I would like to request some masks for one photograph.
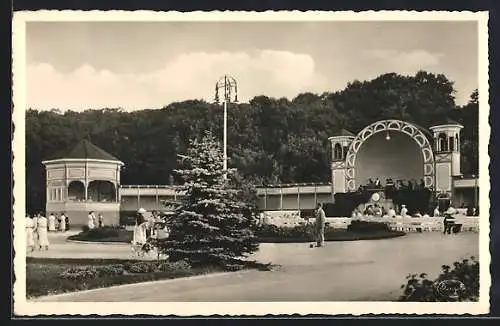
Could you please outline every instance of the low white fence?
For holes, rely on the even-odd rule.
[[[350,225],[353,220],[357,220],[373,222],[380,222],[387,223],[391,229],[406,232],[430,232],[435,231],[440,232],[444,232],[444,217],[407,217],[397,216],[393,218],[387,217],[337,218],[327,217],[326,222],[330,226],[334,228],[345,229]],[[261,214],[261,223],[266,224],[271,224],[286,227],[294,227],[299,225],[303,225],[307,223],[314,223],[314,218],[307,221],[300,217],[299,211],[269,211]],[[479,216],[474,216],[456,215],[454,218],[454,224],[461,224],[461,232],[479,232]]]

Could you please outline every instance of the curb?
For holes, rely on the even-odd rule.
[[[110,245],[117,245],[121,246],[130,245],[130,243],[116,242],[105,242],[89,241],[75,240],[67,239],[64,241],[70,243],[87,244],[91,244]]]
[[[53,302],[46,299],[53,299],[62,298],[70,296],[77,296],[81,294],[93,293],[99,291],[121,288],[126,288],[140,286],[145,286],[155,284],[157,285],[166,284],[182,281],[186,281],[210,278],[234,274],[244,274],[257,270],[250,269],[248,270],[233,272],[224,272],[198,275],[178,278],[143,282],[127,284],[117,285],[106,287],[97,288],[86,290],[63,293],[59,294],[42,296],[26,300],[29,302]]]

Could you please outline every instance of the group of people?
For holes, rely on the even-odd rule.
[[[370,217],[381,217],[388,218],[386,217],[394,218],[398,216],[395,208],[391,205],[388,209],[378,204],[371,205],[367,205],[363,211],[357,208],[353,210],[351,218],[362,218],[367,216]],[[424,217],[431,217],[427,214],[422,215],[419,211],[415,211],[412,215],[408,214],[408,209],[404,203],[399,211],[399,216],[404,217],[413,217],[417,218]],[[436,206],[433,212],[433,217],[441,217],[442,215],[440,211],[438,206]]]
[[[150,215],[144,208],[141,208],[137,211],[135,224],[134,226],[132,244],[136,246],[141,246],[145,244],[149,238],[167,237],[168,233],[168,230],[164,219],[158,211],[152,211]]]
[[[89,229],[101,228],[104,227],[104,218],[102,214],[102,213],[97,214],[97,216],[96,217],[96,213],[92,211],[90,211],[88,215],[88,221],[87,225]]]
[[[69,219],[67,215],[63,212],[58,214],[51,213],[48,218],[48,231],[53,232],[58,232],[56,231],[63,232],[69,230]]]
[[[395,181],[391,178],[385,178],[385,184],[383,184],[379,177],[375,179],[369,178],[366,185],[359,186],[362,188],[372,189],[383,188],[393,188],[397,190],[403,189],[416,190],[425,188],[425,184],[423,179],[417,181],[416,179],[406,180],[399,179]]]
[[[63,213],[57,214],[51,213],[48,218],[44,216],[44,214],[39,213],[34,216],[27,215],[25,221],[26,243],[28,250],[32,252],[36,249],[43,251],[49,250],[49,245],[48,232],[58,232],[56,231],[64,232],[69,229],[69,218]]]

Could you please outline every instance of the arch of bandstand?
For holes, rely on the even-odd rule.
[[[423,187],[437,197],[453,201],[454,207],[466,202],[477,207],[478,197],[478,176],[463,176],[460,170],[460,131],[462,126],[452,121],[431,127],[429,131],[410,123],[398,120],[381,120],[367,126],[356,135],[345,130],[329,138],[331,145],[331,181],[323,183],[302,183],[269,185],[257,187],[258,203],[259,210],[267,214],[282,215],[291,212],[299,216],[310,215],[318,202],[329,204],[335,209],[327,211],[329,217],[350,217],[349,213],[339,208],[339,202],[352,201],[356,193],[359,201],[360,188],[363,188],[362,180],[357,179],[357,166],[362,164],[360,153],[369,140],[373,143],[381,135],[386,135],[385,139],[397,138],[398,134],[405,135],[419,151],[411,155],[422,155],[422,164],[417,174],[421,176]],[[175,201],[183,196],[176,185],[120,185],[120,170],[123,163],[115,159],[110,160],[110,154],[105,160],[84,157],[75,159],[58,159],[54,161],[45,161],[47,172],[47,212],[71,210],[74,215],[83,215],[72,224],[86,224],[86,213],[91,210],[107,212],[112,224],[120,224],[120,217],[133,216],[137,209],[168,211],[170,208],[163,206],[164,201]],[[393,204],[386,197],[382,186],[375,189],[363,189],[365,203],[374,192],[379,192],[388,204]],[[84,145],[96,151],[100,150],[93,144]]]

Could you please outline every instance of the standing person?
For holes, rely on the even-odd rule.
[[[69,218],[68,216],[64,214],[66,227],[66,231],[68,231],[70,228],[70,223]]]
[[[402,217],[406,217],[408,211],[406,207],[407,206],[403,204],[401,209],[401,213],[400,211]]]
[[[66,230],[66,218],[64,214],[65,213],[61,213],[59,217],[59,228],[61,232],[65,232]]]
[[[34,221],[30,216],[31,215],[26,215],[26,224],[25,228],[26,232],[26,241],[27,247],[30,252],[33,252],[35,248],[35,237],[34,230],[35,226]]]
[[[140,254],[140,249],[147,241],[147,236],[146,231],[147,225],[147,221],[144,215],[146,213],[145,209],[141,208],[137,211],[136,218],[136,220],[133,232],[132,246],[137,253]]]
[[[319,247],[323,247],[324,245],[324,234],[325,228],[326,216],[321,203],[317,203],[316,218],[315,228],[316,238],[316,246]]]
[[[447,234],[445,233],[451,234],[455,219],[454,216],[456,213],[457,212],[455,208],[450,204],[449,208],[448,208],[444,214],[445,217],[443,222],[444,226],[444,230],[443,234]]]
[[[98,217],[98,227],[100,228],[104,227],[104,218],[101,212],[100,214],[99,212]]]
[[[48,230],[51,232],[55,232],[56,230],[56,218],[54,214],[52,213],[51,212],[48,218]]]
[[[433,216],[435,217],[439,217],[441,214],[439,210],[439,206],[436,206],[433,212]]]
[[[38,239],[39,243],[38,244],[40,249],[43,250],[48,250],[49,246],[48,233],[48,221],[46,217],[40,214],[39,213],[37,220],[37,229]]]
[[[93,213],[91,210],[88,215],[88,226],[89,230],[91,230],[95,228],[94,217],[93,218]]]

